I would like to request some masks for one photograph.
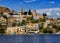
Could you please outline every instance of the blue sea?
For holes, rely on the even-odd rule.
[[[0,43],[60,43],[60,34],[35,34],[31,35],[27,34],[25,35],[0,35]]]

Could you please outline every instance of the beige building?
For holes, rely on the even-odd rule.
[[[9,26],[13,26],[12,25],[14,22],[19,23],[20,23],[20,15],[15,14],[9,15],[11,14],[7,15],[8,19],[7,21]]]
[[[6,33],[7,35],[18,34],[25,34],[25,28],[22,26],[18,27],[9,27],[6,29]]]

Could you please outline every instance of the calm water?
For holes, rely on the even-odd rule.
[[[45,34],[41,35],[43,34],[38,35],[40,34],[37,34],[33,35],[7,35],[9,36],[5,35],[0,35],[0,43],[60,43],[60,35],[50,34]]]

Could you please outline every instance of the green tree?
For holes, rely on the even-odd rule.
[[[43,13],[43,14],[44,19],[47,15],[46,13]]]
[[[5,15],[2,16],[6,19],[6,23],[8,26],[8,17]]]
[[[20,26],[20,22],[19,21],[18,26]]]
[[[6,25],[4,26],[0,24],[0,34],[4,34],[7,27]]]
[[[42,21],[45,22],[47,18],[46,19],[47,14],[45,13],[43,13],[43,17]]]
[[[22,25],[26,25],[27,22],[24,20],[19,24]]]
[[[42,18],[41,21],[44,22],[46,21],[46,18]]]
[[[44,22],[43,24],[43,21],[40,25],[39,23],[39,29],[43,29]]]
[[[4,34],[5,33],[5,29],[0,29],[0,34]]]
[[[47,33],[47,29],[42,29],[42,31],[41,29],[42,33]]]
[[[16,23],[14,21],[12,25],[15,26],[16,26]]]
[[[7,19],[7,16],[5,15],[2,16],[6,19]]]
[[[32,13],[30,9],[28,13],[30,16]]]
[[[48,27],[44,28],[42,30],[43,33],[53,33],[51,29]]]
[[[53,25],[52,27],[56,29],[56,30],[60,30],[60,25]]]
[[[39,20],[31,20],[32,23],[39,23]]]

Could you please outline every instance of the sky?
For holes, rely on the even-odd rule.
[[[32,9],[31,10],[37,9],[41,9],[54,8],[60,8],[60,0],[0,0],[0,6],[4,6],[16,11],[20,11],[22,5],[24,8],[24,10]]]

